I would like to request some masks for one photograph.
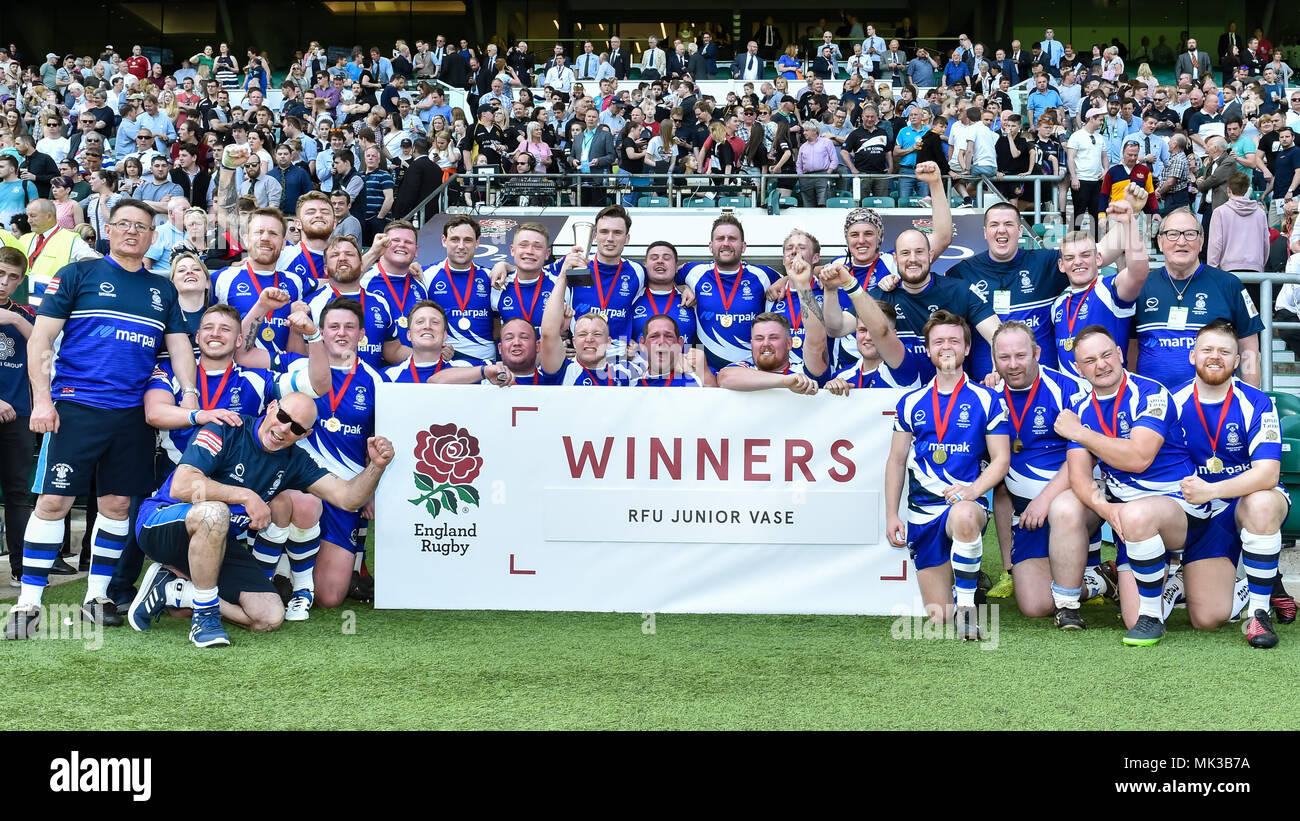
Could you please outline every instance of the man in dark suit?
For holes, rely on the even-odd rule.
[[[761,45],[763,57],[775,60],[780,53],[784,42],[778,28],[774,23],[772,16],[767,16],[761,25],[756,27],[755,40]]]
[[[697,50],[693,53],[691,53],[687,61],[686,72],[691,78],[703,78],[707,76],[707,65],[702,53]],[[690,48],[695,48],[693,43]]]
[[[995,53],[995,59],[993,64],[997,66],[1002,76],[1009,78],[1013,86],[1019,82],[1019,72],[1018,67],[1015,61],[1007,56],[1006,52],[1002,49],[997,49]]]
[[[600,114],[593,106],[585,112],[585,129],[576,142],[574,149],[574,159],[581,173],[595,173],[608,172],[616,159],[614,139],[610,132],[599,127]],[[584,181],[581,199],[584,205],[592,206],[604,203],[604,186],[598,179],[595,183]]]
[[[717,72],[717,46],[709,32],[702,32],[699,53],[704,62],[704,76],[696,76],[695,79],[715,79]]]
[[[1224,84],[1232,82],[1235,69],[1241,62],[1242,57],[1246,49],[1246,44],[1236,30],[1236,22],[1229,22],[1228,30],[1219,37],[1217,50]]]
[[[412,142],[416,156],[408,166],[396,193],[392,214],[406,215],[437,188],[442,182],[442,171],[427,155],[431,145],[425,137],[418,137]],[[435,202],[426,206],[424,217],[428,219],[436,208]]]
[[[1177,58],[1175,65],[1175,79],[1185,73],[1191,75],[1198,84],[1200,79],[1213,73],[1210,56],[1207,52],[1199,49],[1195,38],[1190,38],[1187,42],[1187,47]]]
[[[505,57],[508,66],[514,69],[524,87],[531,87],[535,63],[534,55],[528,49],[526,41],[520,41],[516,46],[508,51]]]
[[[752,39],[747,45],[747,50],[738,54],[731,65],[730,71],[733,79],[741,79],[759,81],[763,78],[764,68],[764,60],[758,56],[759,44]]]
[[[630,60],[626,50],[621,48],[621,39],[616,36],[610,37],[610,49],[608,62],[613,67],[616,79],[620,80],[624,80],[628,78],[630,67]]]
[[[1008,57],[1015,65],[1016,69],[1017,82],[1030,76],[1032,56],[1029,51],[1022,49],[1021,44],[1019,40],[1013,40],[1011,44],[1011,50]]]
[[[556,65],[556,57],[565,56],[567,64],[567,57],[564,53],[564,48],[562,44],[555,44],[552,57],[547,61],[543,69],[543,73],[549,70]]]
[[[472,112],[477,117],[478,101],[482,96],[491,92],[492,81],[495,77],[495,72],[491,65],[480,65],[477,58],[471,57],[469,63],[470,76],[469,77],[467,102]]]
[[[682,79],[683,75],[687,73],[687,66],[689,58],[686,52],[685,45],[679,42],[674,49],[667,54],[667,75],[670,79],[677,80]]]
[[[437,78],[445,84],[454,88],[465,89],[469,78],[469,72],[467,62],[454,45],[448,44]]]

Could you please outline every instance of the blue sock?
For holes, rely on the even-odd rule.
[[[277,566],[285,548],[285,542],[289,535],[291,529],[271,524],[257,533],[253,543],[252,552],[254,558],[266,574],[268,579],[274,577]]]
[[[194,594],[194,602],[193,606],[194,614],[198,615],[200,612],[218,610],[219,604],[218,589],[214,587],[209,589],[195,589]]]
[[[1264,535],[1254,534],[1243,528],[1240,533],[1243,549],[1242,558],[1249,586],[1249,607],[1251,614],[1259,608],[1268,613],[1275,580],[1278,574],[1281,539],[1280,532]]]
[[[48,583],[48,576],[61,548],[64,532],[64,518],[52,521],[41,519],[33,515],[29,518],[24,537],[22,586],[17,606],[40,605],[44,589]]]
[[[1147,539],[1127,542],[1127,548],[1130,568],[1135,578],[1139,591],[1139,615],[1147,615],[1162,621],[1162,599],[1165,572],[1167,564],[1165,545],[1158,534]]]
[[[290,529],[289,537],[286,543],[286,551],[290,562],[292,586],[294,591],[305,590],[314,593],[314,568],[315,560],[320,548],[320,525],[314,525],[306,530],[293,525]]]
[[[956,604],[960,607],[969,607],[974,605],[974,599],[982,558],[982,539],[971,542],[962,542],[954,539],[952,546],[952,562],[956,592]]]
[[[114,574],[128,538],[129,521],[110,519],[101,513],[97,518],[92,532],[91,543],[92,556],[85,600],[89,602],[97,598],[107,597],[107,588]]]

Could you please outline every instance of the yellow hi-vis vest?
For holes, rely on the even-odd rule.
[[[29,259],[39,240],[39,236],[32,233],[27,250],[29,257],[28,282],[29,292],[28,303],[34,307],[39,306],[45,290],[58,271],[71,262],[71,250],[79,234],[67,228],[56,228],[42,248],[40,253],[34,262]]]

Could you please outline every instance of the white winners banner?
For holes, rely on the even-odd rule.
[[[898,390],[860,390],[847,397],[795,395],[787,391],[740,393],[720,389],[437,386],[386,384],[379,386],[377,431],[392,440],[397,454],[378,487],[376,521],[376,606],[383,608],[673,612],[891,614],[911,612],[918,589],[906,551],[889,546],[884,534],[884,472]]]

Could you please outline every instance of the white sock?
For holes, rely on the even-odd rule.
[[[956,590],[956,603],[958,607],[973,607],[982,557],[982,538],[968,543],[953,539],[951,559],[954,573]]]
[[[1162,608],[1162,620],[1167,620],[1175,607],[1184,596],[1183,580],[1181,575],[1171,573],[1165,583],[1162,596],[1160,600]]]
[[[1083,574],[1082,587],[1084,592],[1081,598],[1086,601],[1100,595],[1105,595],[1108,591],[1109,585],[1105,578],[1093,567],[1088,567]]]
[[[1082,588],[1065,588],[1060,586],[1053,582],[1051,586],[1054,605],[1056,608],[1071,609],[1079,609]]]
[[[194,608],[196,589],[192,581],[188,580],[178,579],[165,585],[165,594],[166,606],[180,608]]]
[[[1235,581],[1233,592],[1233,601],[1230,616],[1230,620],[1236,620],[1240,615],[1242,611],[1251,601],[1252,597],[1249,590],[1249,583],[1247,579],[1243,578]],[[1269,605],[1267,603],[1261,608],[1268,612]],[[1250,614],[1253,615],[1253,609]]]
[[[1162,599],[1161,590],[1167,566],[1166,548],[1158,533],[1147,539],[1127,542],[1130,569],[1138,583],[1139,601],[1139,614],[1160,619],[1162,612]]]
[[[91,538],[92,559],[84,602],[89,602],[97,598],[107,598],[107,589],[122,553],[129,533],[129,521],[112,519],[100,514],[96,519]]]
[[[193,606],[196,611],[211,609],[215,609],[219,608],[218,588],[198,589],[196,587],[194,591],[194,601]]]
[[[1269,611],[1273,586],[1279,572],[1278,564],[1281,547],[1281,531],[1263,535],[1253,533],[1243,528],[1239,531],[1242,544],[1242,561],[1249,584],[1249,606],[1251,615],[1256,610]]]

